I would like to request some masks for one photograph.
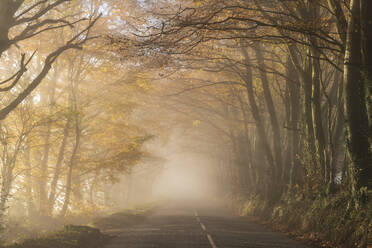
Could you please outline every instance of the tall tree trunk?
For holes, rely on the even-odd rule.
[[[326,149],[324,128],[323,127],[323,123],[321,103],[321,82],[320,63],[319,58],[320,54],[316,47],[312,47],[312,73],[313,95],[312,97],[313,101],[313,111],[315,132],[317,153],[319,156],[319,161],[323,178],[323,182],[327,183],[329,178],[329,166]],[[312,45],[316,46],[317,42],[313,40]]]
[[[48,170],[49,153],[50,147],[51,125],[51,121],[49,120],[47,124],[45,132],[44,145],[44,149],[43,156],[40,167],[40,177],[38,181],[39,187],[39,208],[40,214],[44,215],[46,214],[47,192]]]
[[[68,207],[70,203],[71,192],[72,190],[72,185],[73,169],[75,165],[78,151],[80,144],[80,130],[78,117],[76,117],[75,122],[75,142],[70,159],[68,166],[68,171],[66,179],[66,185],[64,202],[59,216],[63,217],[66,215]]]
[[[4,0],[0,1],[0,56],[1,58],[3,52],[7,50],[10,46],[11,44],[9,40],[9,30],[11,29],[14,18],[13,16],[16,11],[17,11],[17,7],[16,3],[12,0]]]
[[[3,222],[3,218],[7,207],[6,205],[9,199],[14,180],[14,171],[16,164],[18,155],[19,155],[25,137],[23,134],[17,138],[15,146],[10,149],[8,145],[9,133],[4,132],[3,128],[1,125],[2,123],[0,121],[0,139],[2,151],[1,162],[1,172],[0,176],[1,180],[0,189],[0,226]]]
[[[363,76],[366,86],[367,91],[366,94],[367,104],[367,108],[369,120],[369,131],[370,145],[372,142],[372,45],[371,47],[372,41],[372,27],[371,29],[372,23],[372,0],[360,0],[361,5],[361,20],[362,42],[362,48],[363,70]],[[371,168],[368,169],[371,170]]]
[[[238,91],[238,93],[236,93],[238,100],[240,108],[241,109],[244,122],[243,124],[244,126],[244,140],[246,144],[246,149],[245,153],[248,155],[245,157],[249,158],[245,162],[248,169],[249,178],[253,193],[255,191],[254,186],[255,188],[255,178],[254,169],[253,158],[252,145],[250,140],[248,136],[249,132],[248,123],[248,115],[246,107],[246,105],[243,101],[242,97],[241,96]]]
[[[284,159],[282,177],[283,183],[287,184],[289,189],[290,187],[290,176],[291,164],[293,160],[292,157],[292,152],[294,148],[293,148],[291,140],[293,131],[291,127],[292,126],[291,121],[291,113],[292,109],[291,104],[291,92],[290,88],[292,85],[290,80],[287,80],[285,87],[284,99],[283,101],[285,109],[284,111],[285,113],[285,136],[284,136],[282,141],[286,143],[286,145],[284,153],[285,155]],[[286,68],[289,68],[288,67],[288,61],[287,62]],[[287,69],[286,73],[288,77],[288,69]]]
[[[56,198],[56,196],[57,184],[60,177],[62,164],[63,160],[68,137],[69,133],[70,125],[70,118],[67,119],[67,120],[64,128],[62,141],[60,146],[58,155],[56,163],[54,169],[53,179],[52,179],[50,187],[50,191],[48,199],[48,215],[52,214]]]
[[[264,182],[271,187],[276,187],[276,183],[277,175],[276,168],[274,162],[274,158],[272,154],[262,119],[258,106],[256,102],[253,88],[253,76],[251,67],[249,62],[250,60],[248,53],[245,48],[242,48],[242,52],[245,59],[245,71],[243,75],[243,79],[245,83],[248,97],[249,104],[251,109],[252,115],[256,123],[256,127],[258,132],[259,139],[262,149],[264,152],[269,168],[267,168],[265,175],[267,175],[270,181],[271,182]],[[271,190],[271,189],[266,190],[266,194],[270,194],[278,197],[281,195],[276,194],[275,190]],[[273,197],[268,197],[273,201],[278,200]]]
[[[329,102],[328,126],[328,138],[330,150],[330,171],[329,175],[327,192],[332,194],[335,190],[335,182],[337,170],[343,167],[340,164],[340,157],[344,158],[344,152],[345,150],[343,145],[345,140],[343,135],[344,125],[343,97],[343,82],[342,73],[336,71],[334,77],[334,83],[331,90],[329,98],[327,98]]]
[[[281,184],[281,180],[282,172],[283,165],[282,146],[279,123],[276,110],[274,104],[272,97],[266,72],[266,68],[263,55],[262,56],[261,48],[259,42],[255,42],[254,47],[255,52],[258,63],[260,77],[262,84],[265,101],[268,112],[273,133],[273,139],[275,159],[276,169],[276,174],[277,178],[276,181]],[[279,188],[281,185],[277,185]]]
[[[304,97],[303,102],[303,110],[306,127],[307,143],[309,151],[312,155],[316,153],[315,144],[315,138],[313,122],[312,109],[312,92],[313,88],[312,83],[312,69],[311,64],[310,53],[308,50],[306,57],[305,62],[301,68],[301,64],[297,56],[295,46],[291,45],[287,47],[291,58],[292,62],[300,80],[303,86],[303,93]]]
[[[306,58],[307,63],[305,63],[305,70],[303,74],[303,79],[304,85],[303,89],[304,93],[304,112],[306,125],[307,137],[309,148],[310,153],[312,154],[316,154],[315,142],[314,123],[313,116],[312,95],[313,87],[312,76],[311,58]],[[308,53],[308,56],[310,56],[310,53]]]
[[[347,23],[346,19],[341,3],[342,5],[342,1],[336,0],[328,0],[328,5],[330,9],[333,13],[334,17],[336,20],[337,27],[338,33],[342,42],[342,43],[344,47],[346,43],[346,39]],[[368,1],[370,0],[366,0]]]
[[[83,202],[84,198],[82,197],[84,196],[82,192],[82,182],[81,177],[77,172],[72,178],[72,194],[73,198],[72,198],[74,203],[78,203],[76,204],[78,205]]]
[[[289,88],[290,100],[290,123],[289,127],[290,131],[290,141],[289,141],[291,148],[292,146],[290,157],[289,186],[291,190],[295,184],[300,180],[297,178],[299,170],[299,127],[298,127],[300,116],[300,87],[299,82],[289,81],[287,83]],[[289,79],[295,78],[296,74],[294,66],[292,61],[288,58],[286,69],[287,67],[287,75]]]
[[[48,168],[50,149],[51,130],[52,126],[52,120],[50,119],[53,112],[52,107],[53,109],[55,98],[55,92],[57,77],[57,71],[55,71],[51,82],[48,88],[46,103],[49,109],[49,119],[46,125],[44,142],[44,146],[43,157],[41,162],[40,171],[40,177],[38,181],[39,185],[39,210],[42,215],[47,215],[48,208],[48,204],[47,187],[49,172]]]
[[[27,145],[26,143],[24,158],[26,170],[25,173],[25,180],[26,184],[25,186],[27,198],[27,207],[28,215],[29,217],[34,215],[35,213],[35,206],[33,196],[32,188],[33,184],[32,177],[31,155],[30,141],[31,140],[27,139]]]
[[[356,196],[362,187],[371,187],[371,168],[372,164],[371,153],[371,146],[369,140],[369,127],[367,111],[366,94],[365,90],[366,85],[361,72],[362,68],[361,53],[362,47],[360,15],[360,0],[351,0],[351,16],[348,24],[346,50],[344,64],[345,101],[345,110],[347,118],[348,144],[348,152],[351,160],[350,167],[350,171],[352,191]]]
[[[0,202],[0,226],[3,222],[3,218],[7,207],[6,206],[7,202],[9,198],[10,189],[12,182],[12,178],[13,176],[12,171],[10,167],[9,160],[9,156],[5,156],[8,158],[3,159],[2,169],[1,173],[1,177]]]

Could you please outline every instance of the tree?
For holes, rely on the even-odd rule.
[[[89,19],[83,18],[74,20],[69,13],[61,17],[57,17],[53,16],[57,10],[58,7],[71,1],[69,0],[56,0],[51,3],[45,0],[39,1],[19,1],[7,0],[1,2],[1,24],[0,28],[1,32],[0,43],[0,56],[4,58],[3,53],[13,46],[28,40],[33,37],[51,30],[59,29],[60,30],[66,27],[71,27],[80,22],[87,21],[87,25],[79,31],[69,40],[64,44],[48,54],[44,60],[44,64],[40,72],[33,77],[27,87],[19,91],[16,97],[6,104],[0,111],[0,120],[5,119],[8,114],[13,110],[39,85],[51,69],[54,62],[64,51],[71,49],[80,49],[85,42],[91,39],[89,32],[99,17],[93,17]],[[27,66],[35,55],[36,51],[26,58],[26,54],[22,53],[19,65],[20,68],[8,78],[1,81],[0,85],[4,85],[0,90],[2,92],[8,92],[16,87],[24,74],[27,70]],[[16,34],[10,33],[10,30],[18,30]],[[14,37],[9,38],[10,34]]]
[[[11,195],[14,184],[19,172],[18,167],[25,147],[32,131],[38,126],[42,124],[41,122],[35,122],[32,118],[33,111],[28,104],[18,109],[10,119],[6,122],[2,122],[0,128],[1,152],[1,160],[0,164],[1,172],[0,176],[1,180],[0,191],[0,222],[3,223],[4,218],[4,213],[7,208],[7,203]]]
[[[348,151],[350,155],[350,171],[352,183],[352,190],[354,194],[358,194],[361,188],[371,188],[372,162],[371,145],[370,141],[369,122],[367,111],[367,101],[369,92],[366,92],[367,84],[369,79],[368,75],[363,75],[363,68],[368,67],[368,64],[363,64],[361,57],[363,49],[362,34],[368,32],[367,30],[362,31],[361,27],[361,23],[365,21],[361,19],[361,0],[353,0],[351,3],[351,15],[348,23],[345,58],[344,64],[345,100],[348,134]],[[367,62],[365,56],[363,61]]]
[[[357,123],[353,134],[355,139],[354,149],[353,161],[365,161],[358,168],[363,168],[357,176],[343,175],[358,178],[366,184],[370,177],[369,166],[370,162],[369,125],[366,100],[369,96],[360,90],[368,84],[369,72],[359,73],[368,66],[368,56],[361,56],[362,52],[369,52],[366,42],[369,36],[366,26],[367,20],[366,13],[358,25],[349,24],[351,20],[360,18],[359,14],[353,14],[351,19],[347,19],[348,3],[336,1],[253,1],[249,2],[233,1],[207,1],[174,3],[161,2],[166,8],[162,11],[155,10],[151,4],[146,5],[148,15],[155,21],[142,23],[146,28],[135,30],[136,35],[124,34],[110,36],[110,41],[120,48],[116,50],[124,56],[135,53],[139,56],[153,57],[167,57],[167,62],[162,68],[178,67],[183,69],[190,68],[201,68],[211,73],[224,72],[234,73],[241,80],[250,82],[246,87],[249,104],[258,129],[259,139],[264,144],[267,164],[271,166],[275,180],[266,184],[292,185],[294,181],[301,182],[304,188],[333,193],[335,180],[343,161],[338,161],[344,152],[341,132],[343,125],[342,99],[344,94],[343,83],[360,81],[360,87],[353,84],[346,95],[354,95],[354,101],[344,100],[350,111],[359,116],[351,121]],[[350,26],[358,32],[355,51],[359,54],[353,58],[364,58],[344,70],[347,76],[347,69],[354,68],[355,76],[342,80],[342,58],[350,56]],[[256,101],[257,95],[257,86],[256,81],[261,82],[266,109],[263,114]],[[293,119],[293,132],[305,129],[305,133],[291,135],[279,125],[285,118],[289,122]],[[294,146],[299,146],[296,152],[290,156],[291,167],[287,165],[289,158],[283,159],[282,152],[286,149],[294,151]],[[193,86],[190,91],[216,85],[212,83],[207,85]],[[274,98],[283,99],[285,111],[275,105],[279,101]],[[280,58],[286,52],[290,61],[284,63]],[[286,74],[285,63],[293,69]],[[358,1],[355,5],[370,6],[364,2]],[[278,90],[276,96],[271,95],[273,90]],[[304,167],[295,170],[294,164]],[[215,69],[207,67],[214,63]],[[243,50],[238,44],[245,44]],[[138,49],[129,51],[133,46]],[[351,108],[358,108],[355,113]],[[238,56],[246,57],[245,61]],[[274,86],[277,80],[278,88]],[[346,36],[347,25],[349,30]],[[269,126],[266,117],[270,120]]]

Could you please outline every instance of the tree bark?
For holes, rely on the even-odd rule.
[[[56,70],[53,76],[52,81],[49,85],[48,89],[47,98],[45,102],[49,109],[49,119],[47,123],[45,128],[44,145],[43,157],[41,162],[40,169],[40,174],[41,176],[38,181],[39,185],[39,210],[42,215],[46,215],[48,210],[47,184],[49,175],[48,170],[49,159],[50,147],[50,143],[52,124],[52,120],[50,119],[53,114],[53,110],[52,109],[54,105],[55,97],[55,92],[57,77],[58,75]]]
[[[273,133],[273,139],[275,159],[276,169],[276,181],[281,184],[281,179],[283,166],[282,145],[280,131],[279,123],[276,110],[274,104],[272,97],[266,72],[266,68],[263,55],[262,54],[260,44],[257,42],[254,43],[254,49],[258,63],[260,77],[267,109],[269,114],[270,121]]]
[[[249,132],[248,123],[248,116],[246,108],[246,104],[244,103],[242,98],[238,91],[238,93],[236,93],[244,121],[244,141],[246,144],[246,151],[244,151],[247,155],[246,157],[248,158],[245,162],[248,169],[249,178],[253,193],[255,190],[255,179],[254,168],[255,166],[253,162],[253,158],[252,145],[250,140],[248,136]]]
[[[26,185],[25,185],[27,197],[27,207],[28,215],[29,217],[34,215],[35,213],[35,206],[33,197],[32,186],[33,184],[32,179],[32,175],[31,156],[31,152],[30,143],[29,139],[27,139],[27,143],[25,149],[25,167],[27,168],[25,174],[25,179]]]
[[[290,106],[290,119],[289,132],[290,136],[289,137],[290,141],[289,141],[291,148],[290,160],[289,183],[289,189],[291,190],[296,183],[300,180],[297,178],[298,174],[299,166],[299,127],[298,127],[300,115],[300,86],[298,82],[288,81],[287,82],[289,88]],[[288,59],[286,68],[287,70],[287,75],[289,79],[295,78],[296,74],[294,66],[292,60]]]
[[[75,121],[75,143],[73,149],[68,166],[68,171],[66,181],[65,197],[63,205],[60,214],[61,217],[64,217],[66,215],[68,207],[70,203],[71,193],[72,189],[72,185],[73,169],[75,165],[78,151],[80,144],[80,132],[79,121],[77,118]]]
[[[334,17],[336,20],[338,33],[342,42],[343,46],[345,46],[346,42],[347,23],[345,15],[341,5],[341,1],[335,0],[328,0],[328,5],[330,9],[333,13]]]
[[[367,111],[366,94],[365,90],[366,86],[361,73],[362,67],[361,54],[362,48],[360,10],[360,0],[351,0],[351,16],[348,24],[346,50],[344,62],[345,103],[345,110],[347,118],[348,144],[348,152],[351,159],[349,169],[351,180],[352,191],[356,196],[362,187],[367,187],[371,188],[371,168],[372,164],[371,153],[371,146],[369,140],[369,127]]]
[[[361,12],[361,20],[362,42],[362,48],[363,70],[363,78],[365,82],[366,86],[366,90],[367,107],[369,122],[369,139],[370,145],[372,142],[372,45],[371,47],[372,41],[372,1],[368,0],[360,0]]]
[[[53,178],[51,182],[50,191],[48,199],[48,214],[50,215],[52,214],[56,198],[56,196],[57,184],[60,177],[62,164],[63,160],[68,137],[69,133],[70,125],[70,118],[68,118],[65,125],[63,133],[63,137],[61,143],[57,159],[54,169],[54,171]]]
[[[269,183],[269,187],[276,187],[276,183],[277,175],[276,168],[274,163],[274,159],[268,140],[264,126],[265,126],[262,120],[257,103],[256,104],[255,96],[253,88],[253,76],[251,67],[249,61],[249,57],[248,53],[245,48],[242,48],[242,52],[245,59],[245,71],[243,75],[243,79],[245,83],[248,97],[249,104],[251,109],[252,115],[255,121],[261,146],[266,158],[269,168],[267,168],[267,173],[265,173],[271,181],[265,183]],[[278,197],[281,195],[276,194],[275,190],[267,189],[265,194],[270,194]],[[274,201],[276,200],[275,197],[269,197],[269,200]]]
[[[320,54],[317,49],[318,48],[313,47],[311,52],[312,56],[311,62],[312,64],[312,76],[313,92],[312,99],[313,105],[314,127],[317,146],[317,153],[319,156],[319,161],[323,178],[323,182],[327,183],[329,178],[329,163],[327,157],[324,128],[323,127],[323,122],[321,102],[321,83],[320,62],[319,60]],[[316,41],[312,40],[312,45],[316,46]]]

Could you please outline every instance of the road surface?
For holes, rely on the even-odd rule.
[[[171,204],[156,211],[143,222],[133,227],[113,230],[109,231],[117,235],[105,248],[244,248],[309,248],[309,247],[288,238],[280,233],[274,232],[264,227],[249,221],[245,218],[237,217],[219,209],[202,206],[195,207],[189,204]]]

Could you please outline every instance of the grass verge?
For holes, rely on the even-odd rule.
[[[339,193],[331,197],[319,197],[315,199],[305,199],[301,197],[288,197],[271,208],[268,203],[258,198],[247,200],[240,204],[239,213],[244,216],[253,216],[257,217],[266,224],[275,229],[288,234],[293,237],[307,241],[320,247],[335,247],[339,248],[346,247],[355,247],[366,248],[372,247],[372,204],[367,204],[356,209],[350,205],[350,196],[346,192]]]

